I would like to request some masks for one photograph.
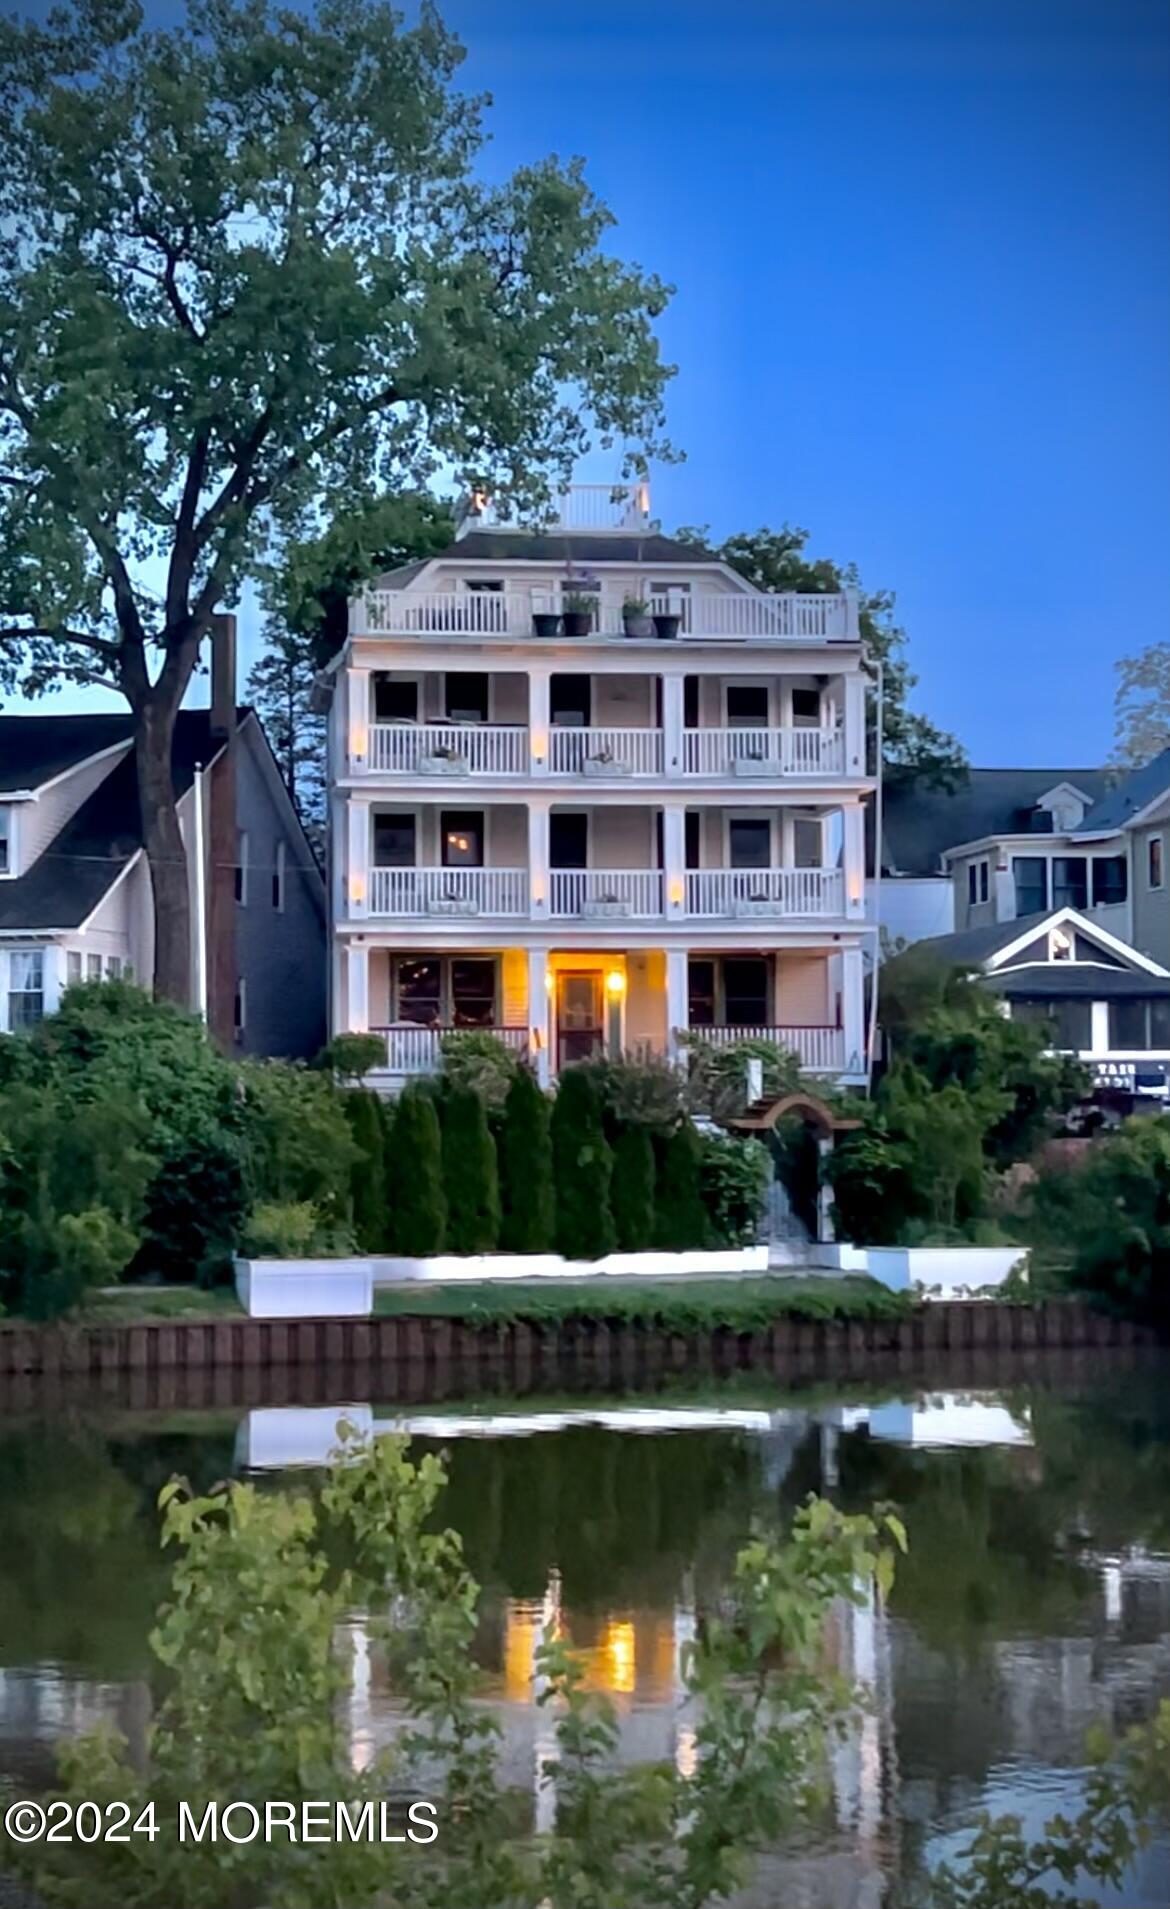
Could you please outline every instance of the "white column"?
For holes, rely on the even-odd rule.
[[[533,774],[546,774],[549,766],[550,744],[550,673],[548,669],[529,670],[528,681],[528,716],[530,740],[530,767]]]
[[[865,1058],[864,976],[863,953],[860,946],[842,948],[841,956],[842,1016],[845,1071],[856,1074],[864,1070]]]
[[[370,887],[370,839],[371,823],[369,802],[351,799],[348,804],[347,829],[347,859],[346,866],[347,888],[346,913],[351,917],[364,917],[369,913]]]
[[[866,697],[867,679],[860,670],[846,676],[844,680],[844,730],[845,772],[850,775],[863,775],[866,770]]]
[[[682,776],[684,764],[684,676],[664,674],[662,678],[662,709],[665,775],[669,779]]]
[[[1094,1001],[1090,1005],[1090,1050],[1093,1056],[1100,1057],[1107,1055],[1110,1049],[1109,1008],[1108,1001]]]
[[[43,949],[43,1012],[47,1016],[57,1011],[65,985],[65,953],[63,949],[52,944],[46,944]]]
[[[532,1057],[538,1081],[542,1087],[548,1087],[550,1076],[549,1030],[550,1005],[547,981],[548,973],[546,950],[529,948],[527,954],[528,998],[528,1019],[531,1037]]]
[[[366,1032],[369,1024],[369,951],[364,942],[353,942],[346,949],[347,989],[347,1032]]]
[[[665,912],[668,919],[683,920],[686,914],[686,874],[685,811],[679,804],[665,806],[663,810],[663,849],[665,900]]]
[[[368,670],[351,668],[347,672],[347,757],[349,774],[358,773],[368,767],[369,755],[370,689],[370,674]]]
[[[843,834],[843,862],[845,897],[845,912],[848,917],[863,918],[865,910],[865,861],[864,810],[858,802],[845,807],[842,812]]]
[[[688,951],[671,949],[666,952],[666,1012],[668,1057],[677,1063],[685,1058],[685,1052],[677,1036],[688,1028]]]
[[[994,917],[997,922],[1013,921],[1017,915],[1014,877],[1010,865],[1001,868],[997,857],[992,873],[992,892],[994,900],[995,913]],[[965,879],[965,869],[961,874],[961,879]]]
[[[527,806],[528,824],[528,865],[531,915],[538,918],[548,918],[550,874],[549,865],[549,809],[547,801],[529,801]]]

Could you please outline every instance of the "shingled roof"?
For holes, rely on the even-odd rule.
[[[1097,805],[1108,789],[1105,769],[996,769],[971,769],[966,779],[952,793],[924,787],[920,781],[888,780],[883,799],[883,868],[888,872],[912,876],[935,876],[943,874],[943,852],[965,843],[998,835],[1029,832],[1029,818],[1042,796],[1062,783],[1072,784]],[[1091,826],[1086,815],[1085,830]]]
[[[405,589],[430,562],[469,561],[514,562],[546,562],[587,566],[606,564],[636,565],[655,564],[718,567],[723,561],[703,547],[655,533],[588,535],[475,530],[468,533],[430,559],[404,565],[377,578],[376,588]]]

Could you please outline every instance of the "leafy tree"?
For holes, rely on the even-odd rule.
[[[390,1229],[393,1250],[400,1255],[423,1258],[441,1252],[445,1243],[446,1217],[439,1120],[431,1096],[422,1085],[409,1085],[400,1096],[388,1133],[387,1164],[391,1214]]]
[[[469,1254],[491,1252],[499,1242],[500,1208],[496,1151],[481,1099],[470,1086],[452,1086],[442,1102],[441,1135],[443,1183],[447,1215],[447,1247],[451,1252]]]
[[[5,20],[0,31],[0,294],[0,646],[4,681],[34,694],[61,680],[112,687],[130,706],[155,913],[156,988],[169,999],[189,998],[189,912],[186,866],[171,777],[173,726],[216,610],[283,541],[305,538],[368,498],[372,471],[381,494],[421,490],[439,467],[538,505],[593,436],[630,443],[632,469],[660,449],[664,367],[651,329],[669,297],[663,284],[599,250],[610,216],[586,186],[580,164],[536,163],[495,185],[477,172],[483,104],[454,90],[462,50],[429,6],[410,28],[385,0],[322,0],[314,13],[277,8],[268,0],[191,0],[179,26],[147,27],[141,8],[111,0],[69,0],[40,20]]]
[[[326,1075],[297,1063],[272,1061],[240,1063],[237,1071],[241,1086],[247,1185],[253,1202],[312,1202],[323,1215],[342,1222],[348,1218],[351,1174],[359,1154],[345,1112],[345,1098]]]
[[[700,1188],[712,1235],[718,1245],[743,1246],[756,1241],[773,1168],[766,1147],[755,1140],[708,1134],[701,1139]]]
[[[1043,1172],[1032,1193],[1032,1226],[1038,1243],[1071,1260],[1070,1284],[1104,1302],[1110,1309],[1164,1327],[1170,1323],[1170,1119],[1128,1119],[1115,1134],[1095,1140],[1084,1161],[1072,1167]]]
[[[655,1166],[653,1145],[646,1127],[629,1126],[619,1135],[614,1152],[613,1192],[612,1197],[614,1226],[618,1249],[625,1251],[647,1250],[654,1242],[655,1224]]]
[[[702,1248],[710,1244],[707,1213],[700,1193],[701,1147],[699,1136],[690,1120],[679,1125],[660,1147],[655,1199],[655,1244],[664,1250],[684,1251]]]
[[[161,1157],[148,1189],[145,1212],[145,1238],[131,1272],[153,1273],[171,1281],[197,1280],[210,1285],[229,1268],[242,1230],[248,1207],[241,1140],[233,1132],[208,1131],[191,1133]]]
[[[605,1136],[598,1091],[587,1067],[568,1067],[561,1078],[552,1110],[551,1129],[556,1205],[555,1245],[566,1258],[590,1260],[602,1258],[613,1249],[615,1237],[611,1205],[612,1154]]]
[[[336,1081],[348,1083],[361,1081],[368,1073],[386,1062],[386,1049],[384,1037],[371,1033],[341,1033],[336,1036],[320,1051],[315,1064],[333,1076]]]
[[[1117,681],[1114,709],[1115,725],[1112,761],[1119,769],[1133,769],[1141,766],[1170,745],[1170,642],[1159,641],[1131,656],[1121,658],[1115,666]]]
[[[883,759],[886,776],[918,780],[925,788],[951,789],[963,781],[967,770],[966,754],[955,738],[909,708],[909,697],[917,679],[908,665],[906,631],[895,619],[895,595],[890,591],[861,592],[859,602],[859,624],[868,663],[883,667]],[[841,566],[828,559],[807,556],[808,531],[785,524],[778,529],[736,533],[714,548],[715,553],[763,591],[833,594],[860,582],[855,566]],[[683,539],[707,545],[707,532],[688,528],[677,533]]]
[[[548,1252],[554,1244],[555,1210],[549,1100],[528,1068],[520,1068],[511,1082],[504,1105],[499,1142],[499,1163],[501,1210],[500,1246],[513,1254]]]
[[[377,1094],[362,1090],[350,1090],[344,1094],[342,1102],[356,1151],[350,1178],[351,1201],[354,1231],[359,1250],[364,1253],[377,1254],[386,1251],[389,1220],[389,1203],[386,1176],[386,1123],[380,1098]]]

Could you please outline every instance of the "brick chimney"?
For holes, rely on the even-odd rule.
[[[237,725],[236,700],[237,625],[234,613],[214,616],[211,635],[211,680],[207,908],[205,964],[207,977],[207,1020],[212,1035],[225,1052],[234,1051],[234,1003],[237,983],[236,910],[235,890],[238,837],[236,770]]]

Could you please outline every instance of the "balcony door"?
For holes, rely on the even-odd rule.
[[[602,974],[598,972],[560,972],[557,983],[557,1065],[559,1070],[574,1062],[588,1059],[604,1050],[604,1036]]]

